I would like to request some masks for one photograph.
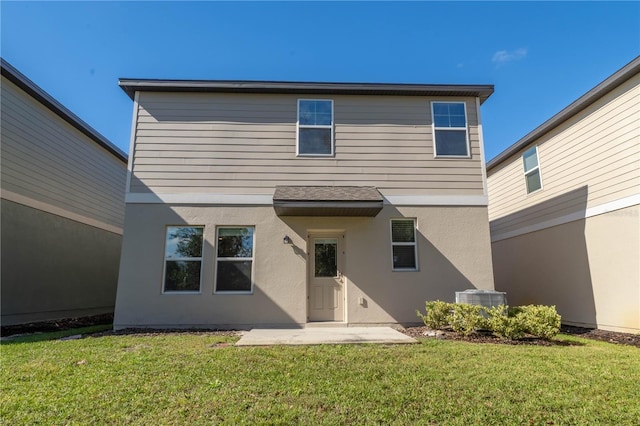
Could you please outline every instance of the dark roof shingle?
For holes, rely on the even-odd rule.
[[[338,186],[276,186],[275,192],[273,198],[274,201],[320,201],[329,202],[352,201],[383,201],[383,198],[379,191],[374,187]]]
[[[383,209],[384,199],[376,187],[336,186],[277,186],[273,198],[273,206],[278,216],[347,216],[374,217]]]

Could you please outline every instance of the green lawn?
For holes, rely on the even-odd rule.
[[[352,345],[330,346],[238,348],[216,343],[232,343],[237,339],[210,335],[166,335],[156,336],[114,336],[62,341],[2,342],[0,407],[2,424],[270,424],[526,424],[604,424],[609,425],[638,424],[640,417],[640,352],[637,348],[590,341],[566,336],[558,337],[572,345],[547,347],[476,344],[428,339],[416,345]]]

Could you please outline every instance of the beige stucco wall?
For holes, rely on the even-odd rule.
[[[100,314],[113,312],[115,299],[121,241],[121,235],[3,199],[1,203],[1,322],[3,326],[40,321]]]
[[[336,217],[277,217],[272,207],[232,206],[173,206],[158,204],[128,204],[127,209],[114,325],[115,329],[136,326],[167,327],[215,327],[244,328],[252,326],[301,326],[307,322],[307,234],[314,231],[343,231],[345,236],[346,322],[350,324],[417,323],[415,309],[423,309],[426,299],[454,300],[454,292],[470,288],[493,289],[493,282],[487,214],[487,207],[386,207],[374,218]],[[218,225],[255,225],[254,293],[250,295],[213,294],[215,259],[215,230]],[[201,294],[162,294],[162,283],[165,225],[205,225]],[[417,219],[419,272],[391,272],[390,218],[411,217]],[[294,245],[286,245],[281,241],[286,234],[292,238]],[[364,298],[364,305],[357,304],[360,297]]]
[[[492,246],[493,254],[496,289],[508,292],[507,296],[510,304],[515,305],[534,303],[556,305],[564,323],[617,331],[640,332],[640,205],[626,208],[494,242]]]

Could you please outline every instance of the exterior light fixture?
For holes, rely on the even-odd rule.
[[[292,243],[292,242],[291,238],[287,235],[285,235],[283,239],[283,243],[287,245],[291,245]]]

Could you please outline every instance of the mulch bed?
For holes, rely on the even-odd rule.
[[[569,345],[569,343],[553,340],[549,341],[532,337],[528,337],[515,341],[504,340],[487,332],[479,332],[467,337],[449,330],[438,331],[435,336],[428,336],[435,333],[424,325],[416,327],[408,327],[400,331],[414,338],[432,338],[479,343],[489,343],[515,345],[538,345],[542,346]],[[27,334],[41,332],[48,332],[113,323],[113,314],[105,314],[96,316],[58,320],[19,325],[0,327],[0,333],[2,337],[19,334]],[[618,344],[634,346],[640,348],[640,334],[623,333],[569,326],[562,326],[561,333],[579,336],[584,338]],[[236,330],[186,329],[150,329],[132,328],[116,331],[107,331],[91,334],[92,337],[97,337],[115,335],[129,335],[152,336],[170,333],[175,334],[201,334],[227,336],[239,336],[241,332]]]
[[[563,326],[560,332],[567,334],[576,335],[580,337],[612,343],[635,346],[640,348],[640,333],[635,334],[615,332],[608,331],[597,329],[593,329],[570,326]]]
[[[480,332],[467,336],[448,330],[443,330],[435,331],[423,326],[417,327],[408,327],[401,331],[405,334],[415,338],[431,338],[479,343],[489,343],[515,345],[534,345],[545,346],[570,345],[569,343],[556,340],[546,340],[533,337],[526,337],[520,340],[505,340],[493,335],[489,332]],[[584,338],[618,344],[629,345],[640,348],[640,334],[635,334],[623,333],[569,326],[562,326],[560,333],[578,336]]]
[[[403,330],[398,330],[414,338],[430,338],[446,340],[461,341],[476,343],[486,343],[516,345],[528,345],[551,346],[559,344],[567,345],[563,342],[549,341],[532,337],[528,337],[518,340],[505,340],[493,335],[492,333],[479,331],[468,336],[463,335],[450,330],[433,330],[424,326],[408,327]]]
[[[0,336],[5,337],[10,335],[52,332],[76,328],[79,328],[113,323],[113,314],[103,314],[99,315],[76,318],[71,318],[47,321],[16,325],[6,326],[0,327]]]

